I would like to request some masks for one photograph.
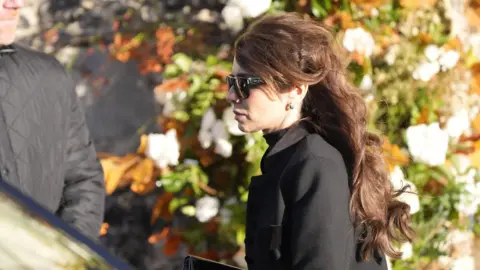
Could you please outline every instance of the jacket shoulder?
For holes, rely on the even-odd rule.
[[[15,44],[14,46],[18,52],[14,55],[15,61],[19,66],[20,69],[25,70],[31,70],[38,73],[42,75],[53,75],[58,76],[67,77],[66,71],[62,64],[53,56],[47,54],[43,52],[38,51],[22,46],[24,45]]]
[[[340,152],[333,146],[326,141],[318,134],[309,134],[298,144],[296,152],[293,157],[296,162],[293,162],[296,164],[302,161],[322,160],[326,160],[330,162],[334,163],[338,166],[345,167],[344,161],[342,156]]]

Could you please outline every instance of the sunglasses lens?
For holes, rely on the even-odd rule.
[[[239,99],[244,99],[248,98],[249,91],[248,86],[248,85],[245,79],[232,77],[228,76],[230,77],[227,77],[227,83],[230,90],[233,86],[233,91],[234,89],[235,93]]]

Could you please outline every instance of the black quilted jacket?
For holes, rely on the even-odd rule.
[[[64,70],[63,66],[52,57],[13,44],[10,48],[0,50],[0,179],[13,185],[86,235],[93,239],[97,238],[103,220],[104,202],[105,198],[103,172],[97,157],[85,123],[83,111],[79,105],[72,81]]]

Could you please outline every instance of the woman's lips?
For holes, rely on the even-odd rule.
[[[235,120],[243,119],[246,118],[246,114],[241,113],[237,111],[234,111],[235,116]]]

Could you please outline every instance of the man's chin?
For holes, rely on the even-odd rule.
[[[10,45],[15,42],[15,36],[13,35],[14,36],[9,36],[0,34],[0,46]]]

